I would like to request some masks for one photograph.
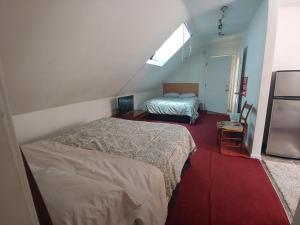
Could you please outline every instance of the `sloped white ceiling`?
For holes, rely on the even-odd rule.
[[[189,28],[193,33],[191,46],[192,48],[191,57],[202,47],[208,48],[206,47],[214,43],[228,43],[229,40],[235,40],[240,37],[248,28],[249,24],[262,0],[215,0],[211,1],[203,0],[183,0],[190,16],[187,24]],[[182,49],[167,62],[163,68],[145,64],[143,68],[140,69],[139,73],[134,75],[134,79],[132,79],[124,89],[122,93],[131,93],[159,86],[163,81],[167,80],[172,76],[173,76],[186,59],[188,55],[189,43],[187,43],[183,49],[183,56],[182,54]],[[220,15],[220,8],[224,5],[229,6],[225,20],[224,29],[226,35],[223,37],[217,37],[218,30],[217,26]],[[185,59],[185,60],[182,60],[182,55]]]
[[[83,101],[113,96],[119,91],[126,82],[145,62],[164,41],[188,16],[184,4],[179,0],[154,0],[150,1],[140,0],[119,1],[115,0],[91,0],[87,1],[79,0],[62,0],[58,1],[48,0],[0,0],[0,54],[9,98],[13,113],[17,114]]]
[[[118,0],[26,0],[0,0],[0,60],[2,64],[10,104],[14,115],[58,106],[134,92],[147,90],[159,87],[164,80],[182,63],[182,51],[178,52],[163,68],[144,64],[181,23],[188,21],[189,26],[193,33],[191,54],[197,50],[201,44],[201,26],[196,20],[208,12],[219,9],[222,5],[235,1],[231,0],[132,0],[124,1]],[[210,22],[210,27],[216,27],[215,23]],[[183,57],[189,54],[185,51]],[[238,0],[251,2],[252,0]]]
[[[223,31],[226,37],[243,33],[247,29],[250,22],[262,1],[263,0],[239,0],[237,1],[226,1],[230,3],[225,4],[228,6],[223,23]],[[213,7],[204,12],[200,14],[195,13],[195,9],[192,8],[192,6],[189,6],[189,11],[194,12],[192,17],[193,19],[193,23],[197,32],[203,43],[208,43],[212,41],[220,38],[218,35],[218,20],[221,18],[220,7]]]
[[[155,66],[147,64],[144,64],[137,73],[133,75],[130,81],[127,85],[124,86],[120,94],[140,92],[144,90],[152,89],[161,86],[163,82],[177,70],[188,58],[193,56],[201,47],[201,40],[196,36],[198,35],[193,35],[191,39],[187,43],[162,67]],[[191,28],[189,24],[187,25]]]

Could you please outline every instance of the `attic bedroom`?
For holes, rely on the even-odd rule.
[[[7,225],[235,225],[300,225],[300,123],[300,69],[299,50],[300,0],[210,0],[118,1],[100,1],[0,0],[0,163],[1,184],[0,189],[0,224]]]

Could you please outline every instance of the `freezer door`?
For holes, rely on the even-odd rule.
[[[273,102],[273,106],[270,125],[268,142],[266,150],[267,154],[279,156],[283,157],[296,158],[300,158],[300,100],[282,100],[274,99]]]
[[[275,97],[278,96],[300,96],[300,71],[291,71],[289,72],[277,72],[276,75],[276,79],[274,95]]]

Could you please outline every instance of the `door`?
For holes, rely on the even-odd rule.
[[[295,158],[300,158],[300,100],[274,99],[270,125],[269,132],[269,137],[267,147],[267,153],[272,155]]]
[[[210,58],[208,62],[206,78],[205,93],[205,100],[206,110],[219,113],[227,113],[228,98],[229,86],[230,76],[231,72],[232,56],[223,56],[221,57]]]

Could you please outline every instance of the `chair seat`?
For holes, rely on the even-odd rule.
[[[231,131],[242,132],[243,130],[243,126],[242,124],[238,122],[228,121],[219,121],[221,122],[217,122],[217,129],[220,130],[218,129],[223,129]]]

